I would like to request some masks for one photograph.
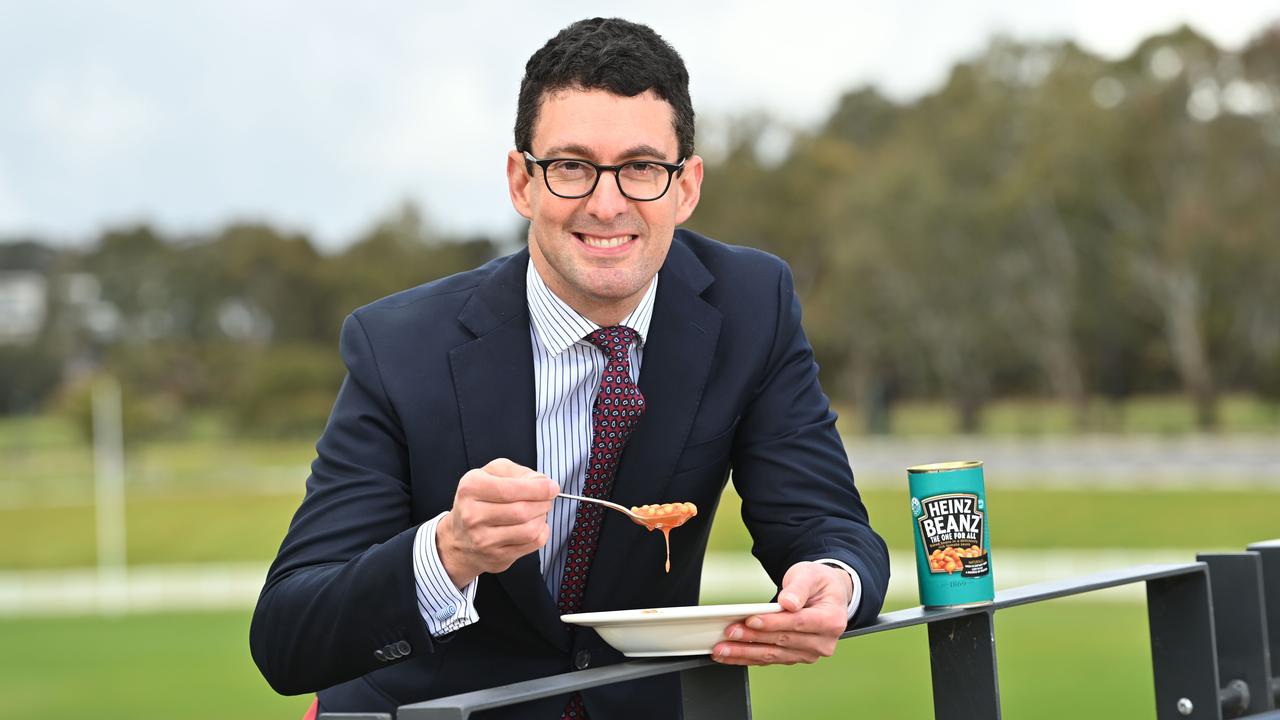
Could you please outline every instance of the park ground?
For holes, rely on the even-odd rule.
[[[253,594],[296,506],[312,451],[310,441],[249,442],[212,435],[138,445],[128,448],[128,575],[138,580],[170,578],[169,589],[113,605],[90,596],[102,589],[95,565],[92,453],[56,418],[0,420],[0,672],[0,718],[151,717],[214,718],[288,718],[300,716],[308,701],[276,696],[262,680],[248,655],[247,632]],[[895,579],[887,610],[915,604],[908,502],[902,468],[915,462],[980,457],[987,461],[993,564],[1001,587],[1153,559],[1191,560],[1198,550],[1241,550],[1246,543],[1280,536],[1280,446],[1264,419],[1214,436],[1190,434],[1166,412],[1161,424],[1117,435],[1081,437],[1057,432],[1049,420],[1044,431],[948,436],[931,433],[929,413],[921,412],[918,430],[883,439],[851,435],[847,445],[873,522],[893,551]],[[1060,600],[1000,612],[996,619],[1002,701],[1006,717],[1153,717],[1149,644],[1141,593],[1111,591],[1087,601]],[[928,718],[931,706],[927,645],[923,627],[844,641],[835,656],[814,666],[763,669],[751,672],[753,707],[757,718],[832,717]],[[737,516],[737,496],[727,491],[714,526],[704,602],[757,600],[770,589],[751,568],[748,537]],[[224,584],[198,585],[223,571]],[[1005,409],[1011,419],[1027,410]]]

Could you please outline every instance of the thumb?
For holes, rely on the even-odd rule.
[[[531,470],[505,457],[500,457],[492,460],[483,467],[483,470],[497,477],[516,478],[521,477],[530,472]]]
[[[535,471],[531,476],[535,479],[539,477],[543,478],[545,481],[547,495],[547,499],[552,500],[555,498],[560,491],[560,486],[555,480],[544,474]]]
[[[813,567],[814,563],[802,562],[792,566],[784,576],[783,584],[778,596],[778,601],[788,612],[794,612],[804,608],[817,589],[821,576]]]

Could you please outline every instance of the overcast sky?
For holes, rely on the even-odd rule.
[[[518,220],[506,196],[504,169],[519,82],[526,58],[559,29],[582,16],[619,15],[651,25],[682,53],[692,76],[691,90],[700,123],[761,109],[798,128],[821,120],[844,89],[869,82],[904,100],[937,87],[954,61],[978,52],[994,32],[1025,39],[1068,37],[1109,56],[1125,55],[1142,38],[1187,22],[1227,47],[1238,47],[1280,14],[1280,2],[1171,0],[1135,3],[1096,0],[1055,4],[1015,0],[908,2],[744,2],[710,1],[461,3],[196,0],[116,2],[0,0],[0,238],[31,234],[59,242],[86,242],[105,226],[148,219],[170,232],[208,231],[232,219],[262,219],[309,233],[325,247],[339,247],[406,198],[420,203],[434,224],[448,231],[511,232]]]

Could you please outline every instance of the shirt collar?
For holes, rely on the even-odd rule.
[[[583,316],[552,292],[543,280],[530,259],[527,270],[526,291],[531,323],[535,336],[551,356],[557,355],[602,326]],[[636,331],[638,347],[643,347],[650,326],[658,278],[656,273],[636,308],[620,323]]]

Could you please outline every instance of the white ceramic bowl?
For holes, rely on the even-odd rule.
[[[727,626],[750,616],[775,613],[783,611],[779,603],[757,603],[751,604],[689,606],[572,614],[560,616],[563,622],[594,628],[606,642],[628,657],[648,657],[710,654],[715,644],[721,640]]]

